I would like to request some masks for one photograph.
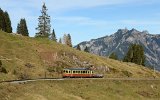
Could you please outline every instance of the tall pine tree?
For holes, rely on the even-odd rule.
[[[5,21],[4,14],[3,10],[0,8],[0,30],[1,30],[5,31],[6,29]]]
[[[25,36],[29,36],[28,30],[27,26],[26,21],[25,19],[21,19],[20,22],[19,24],[18,22],[17,29],[17,33],[22,35]]]
[[[47,9],[48,10],[45,4],[45,2],[42,7],[41,14],[43,15],[39,16],[38,21],[39,21],[38,25],[39,26],[35,29],[38,30],[38,33],[36,33],[36,37],[44,37],[49,38],[50,34],[51,34],[50,31],[51,26],[50,23],[50,17],[47,13]]]
[[[12,33],[11,21],[9,16],[8,12],[5,11],[5,13],[0,7],[0,30],[2,30],[8,33]]]
[[[17,26],[17,33],[20,34],[21,34],[20,27],[20,23],[18,23]]]
[[[5,26],[5,32],[10,33],[12,33],[11,21],[9,16],[8,12],[5,11],[4,14]]]
[[[67,36],[67,45],[70,47],[72,47],[71,36],[69,33]]]

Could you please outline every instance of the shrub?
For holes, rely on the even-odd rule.
[[[2,63],[0,59],[0,68],[2,65]]]
[[[29,75],[25,73],[21,73],[19,76],[19,79],[25,80],[23,79],[29,79]]]
[[[54,72],[61,73],[63,69],[62,67],[49,67],[46,69],[50,72]]]
[[[29,63],[28,63],[26,63],[25,66],[29,68],[35,67],[31,64]]]
[[[131,77],[132,75],[132,73],[127,71],[122,71],[122,73],[128,77]]]
[[[5,67],[2,67],[2,63],[0,59],[0,72],[5,73],[7,73],[7,71]]]
[[[1,72],[6,74],[7,72],[7,70],[3,67],[1,67],[0,69],[0,73]]]

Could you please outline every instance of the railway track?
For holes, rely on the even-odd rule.
[[[18,84],[30,82],[41,81],[57,81],[72,80],[84,80],[82,79],[91,80],[108,80],[123,81],[160,81],[160,79],[152,78],[42,78],[38,79],[33,79],[19,80],[12,80],[0,81],[0,83],[5,83]]]

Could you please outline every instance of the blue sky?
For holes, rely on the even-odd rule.
[[[17,23],[19,22],[20,18],[25,18],[27,22],[28,28],[31,37],[32,36],[33,37],[37,31],[34,29],[37,27],[38,23],[38,16],[42,14],[40,12],[43,2],[45,2],[48,9],[48,13],[51,17],[51,22],[52,28],[54,28],[58,39],[64,36],[62,35],[66,33],[66,34],[70,33],[72,38],[73,45],[75,45],[83,41],[86,41],[115,33],[118,29],[122,29],[126,28],[130,29],[135,28],[140,31],[147,30],[152,34],[159,34],[160,32],[160,0],[0,0],[0,7],[4,10],[8,11],[9,14],[12,22],[13,32],[16,32]]]

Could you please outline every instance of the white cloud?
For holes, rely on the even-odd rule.
[[[69,17],[59,17],[55,18],[55,21],[62,23],[74,25],[77,24],[75,25],[80,25],[95,26],[99,26],[102,25],[100,26],[104,25],[102,26],[107,25],[111,22],[109,22],[104,20],[100,20],[94,19],[87,17],[75,16],[71,16]]]

